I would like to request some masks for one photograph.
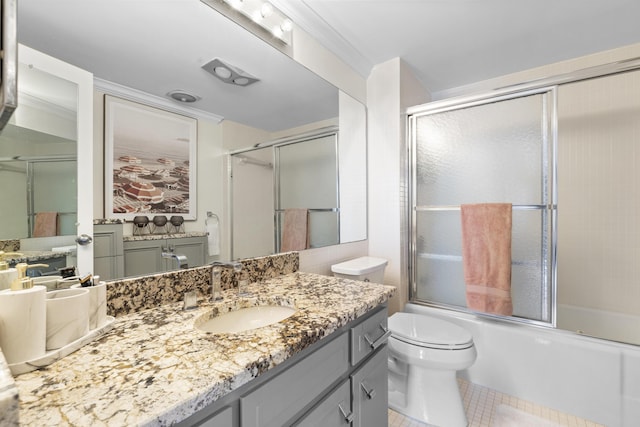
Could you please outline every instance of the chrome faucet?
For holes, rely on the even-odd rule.
[[[239,273],[242,270],[243,264],[237,261],[223,262],[225,261],[215,261],[211,263],[212,268],[211,273],[212,292],[211,301],[217,301],[222,300],[221,277],[221,268],[233,268],[235,273]]]
[[[174,252],[162,252],[161,257],[167,259],[175,259],[177,262],[180,269],[187,269],[188,267],[187,258],[185,255],[173,253]]]

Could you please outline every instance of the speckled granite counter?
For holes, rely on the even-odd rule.
[[[71,254],[71,251],[66,252],[64,251],[18,251],[22,256],[14,256],[6,258],[5,259],[10,265],[14,265],[18,263],[34,263],[46,260],[54,259],[59,258],[66,258],[66,256]]]
[[[208,235],[206,232],[183,232],[181,233],[169,233],[133,235],[129,235],[123,236],[123,241],[133,241],[156,240],[160,240],[177,238],[200,237]]]
[[[392,287],[296,272],[249,285],[254,297],[237,299],[235,288],[224,291],[225,300],[216,304],[202,303],[197,310],[181,311],[181,303],[174,303],[117,317],[113,330],[106,335],[45,369],[17,376],[15,380],[20,396],[20,425],[56,425],[98,426],[103,425],[168,425],[185,418],[275,366],[389,299],[396,289]],[[255,330],[232,334],[208,334],[193,328],[195,319],[214,310],[224,312],[243,306],[261,305],[269,303],[292,306],[297,309],[295,314],[282,322]]]

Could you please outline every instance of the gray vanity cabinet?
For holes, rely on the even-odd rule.
[[[167,251],[187,256],[188,267],[199,266],[205,264],[206,258],[206,236],[199,236],[195,237],[174,238],[166,239],[149,239],[124,241],[124,276],[128,277],[146,274],[151,274],[175,270],[179,268],[175,259],[166,259],[162,258],[162,252]]]
[[[290,425],[312,427],[382,427],[387,426],[387,408],[388,404],[386,327],[387,323],[387,305],[383,304],[273,369],[269,371],[182,422],[180,426],[278,427]],[[232,415],[232,421],[218,424],[217,417],[228,416]],[[354,355],[354,349],[359,349],[358,354]]]
[[[365,364],[358,369],[351,378],[351,387],[353,402],[354,427],[368,427],[386,425],[388,414],[387,408],[388,404],[388,383],[387,364],[388,353],[386,344]]]
[[[124,276],[123,237],[122,224],[100,224],[94,226],[94,269],[93,274],[100,276],[101,280],[110,280],[120,278]]]

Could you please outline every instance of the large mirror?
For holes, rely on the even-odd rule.
[[[357,227],[341,233],[339,243],[366,239],[366,186],[366,108],[280,51],[202,2],[165,2],[150,8],[148,1],[114,2],[103,0],[70,0],[58,5],[42,0],[25,0],[19,3],[19,42],[93,73],[95,79],[94,104],[94,177],[93,203],[95,219],[109,217],[104,211],[103,159],[103,95],[109,94],[198,119],[197,190],[197,220],[184,223],[186,232],[205,231],[206,212],[213,212],[220,218],[222,246],[218,258],[240,257],[231,253],[230,228],[237,213],[231,211],[228,198],[227,153],[252,147],[257,144],[307,133],[329,126],[338,127],[339,145],[345,149],[356,140],[359,148],[348,169],[338,171],[341,178],[347,184],[347,176],[358,175],[340,197],[342,210],[354,213],[340,222],[345,226],[352,223]],[[233,69],[257,78],[259,82],[243,87],[223,83],[204,66],[216,58],[228,63]],[[166,94],[176,90],[195,95],[198,100],[190,105],[171,100]],[[125,239],[132,234],[132,225],[124,223]],[[260,196],[254,189],[248,188],[254,198]]]

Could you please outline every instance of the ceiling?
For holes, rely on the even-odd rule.
[[[93,73],[95,78],[156,96],[172,104],[165,94],[174,90],[182,90],[202,98],[188,106],[193,110],[208,113],[271,132],[287,129],[337,116],[338,90],[281,52],[198,0],[19,0],[18,5],[18,39],[21,43]],[[216,57],[258,78],[260,82],[244,87],[224,83],[200,67]]]
[[[630,44],[640,42],[640,1],[636,0],[272,0],[274,4],[288,14],[295,21],[364,76],[368,75],[374,65],[399,57],[409,65],[417,77],[432,95],[453,88],[527,69]]]
[[[22,43],[90,71],[98,78],[162,97],[169,91],[179,89],[200,96],[201,100],[191,105],[195,109],[270,131],[286,129],[310,122],[335,117],[337,109],[337,90],[277,50],[241,28],[199,0],[19,0],[18,5],[18,38]],[[399,57],[410,66],[416,76],[435,98],[444,91],[501,75],[634,43],[640,42],[640,0],[272,0],[273,4],[365,78],[375,65]],[[234,87],[219,81],[200,67],[213,58],[220,58],[259,78],[260,82],[247,87]]]

